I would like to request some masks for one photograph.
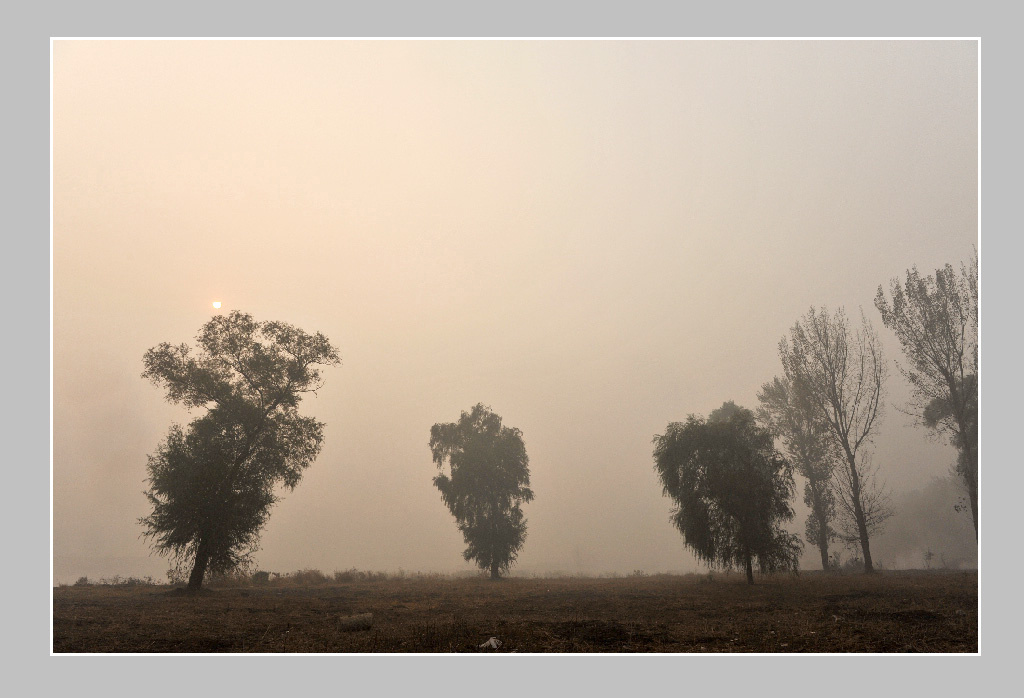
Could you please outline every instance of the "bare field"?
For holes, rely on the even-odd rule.
[[[973,653],[978,651],[977,572],[884,572],[868,576],[813,573],[760,577],[751,588],[740,574],[638,576],[621,578],[511,578],[500,580],[419,576],[354,581],[311,586],[274,585],[216,588],[191,597],[167,586],[64,586],[53,589],[53,653],[411,653],[560,653],[744,653]],[[372,613],[372,624],[352,623],[352,616]],[[498,649],[478,647],[493,636],[502,642]]]

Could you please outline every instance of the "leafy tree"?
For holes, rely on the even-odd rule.
[[[907,271],[904,286],[895,278],[890,283],[891,304],[880,285],[875,300],[885,326],[897,335],[908,363],[898,367],[914,388],[908,411],[936,434],[945,434],[958,451],[957,472],[967,487],[976,537],[978,518],[978,304],[977,261],[975,257],[970,267],[962,264],[959,274],[948,264],[931,276],[922,276],[914,266]]]
[[[847,514],[846,521],[863,554],[865,572],[873,572],[869,538],[891,514],[885,496],[875,483],[867,461],[866,449],[875,433],[882,410],[882,397],[886,372],[880,343],[871,325],[862,314],[861,327],[852,332],[842,308],[831,314],[824,308],[817,310],[813,308],[791,328],[789,338],[780,339],[779,350],[786,378],[808,401],[815,416],[827,425],[833,444],[845,462],[839,484],[840,504]]]
[[[228,316],[215,316],[200,329],[196,354],[186,345],[161,344],[145,352],[143,376],[167,391],[167,400],[192,408],[203,408],[206,412],[186,426],[172,425],[166,439],[148,459],[149,488],[145,493],[154,511],[139,520],[157,552],[170,555],[180,571],[191,562],[188,589],[199,591],[206,572],[222,573],[248,565],[271,508],[278,498],[273,491],[278,484],[292,490],[321,450],[324,424],[296,411],[303,393],[314,392],[322,386],[319,366],[339,364],[337,351],[322,334],[311,335],[282,322],[255,322],[250,315],[233,310]]]
[[[781,525],[795,516],[789,502],[795,492],[791,464],[775,449],[772,432],[757,426],[752,412],[727,401],[706,419],[691,414],[685,422],[670,422],[664,435],[655,436],[654,460],[665,494],[676,502],[671,519],[698,558],[712,566],[744,566],[748,583],[753,584],[753,563],[755,559],[762,572],[797,568],[801,545],[798,537],[785,531]]]
[[[772,382],[764,383],[758,396],[760,403],[756,416],[782,441],[790,460],[801,475],[806,479],[803,501],[810,509],[805,528],[805,540],[819,549],[823,571],[830,569],[829,544],[838,536],[832,524],[836,516],[836,504],[832,481],[837,459],[837,454],[827,425],[814,411],[808,396],[796,389],[788,379],[775,377]]]
[[[441,472],[432,479],[454,517],[467,545],[463,555],[466,560],[473,560],[494,579],[510,569],[526,539],[526,523],[520,504],[534,500],[534,493],[529,487],[528,458],[520,430],[502,426],[502,418],[482,404],[476,404],[469,413],[463,411],[457,423],[439,423],[432,426],[429,444],[435,465]],[[443,471],[447,462],[450,471]]]

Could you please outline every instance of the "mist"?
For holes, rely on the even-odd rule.
[[[482,402],[524,434],[535,500],[525,506],[529,534],[512,574],[613,574],[702,571],[675,528],[652,463],[652,437],[689,414],[706,415],[729,399],[753,410],[761,384],[782,373],[777,342],[811,305],[865,312],[881,337],[889,367],[885,411],[871,452],[897,513],[871,544],[882,567],[921,567],[928,548],[955,566],[977,565],[971,518],[955,512],[954,487],[932,484],[947,476],[957,453],[900,413],[911,391],[893,363],[903,356],[872,304],[876,289],[915,264],[923,272],[970,259],[978,238],[978,60],[974,41],[97,41],[53,41],[53,583],[121,575],[164,577],[170,562],[151,554],[137,519],[146,515],[146,461],[171,426],[199,415],[167,403],[162,392],[141,377],[143,352],[161,342],[190,343],[213,314],[239,310],[327,335],[343,358],[299,410],[326,423],[324,447],[315,463],[270,514],[255,561],[261,570],[471,571],[456,525],[431,483],[430,427]],[[797,496],[792,530],[802,532],[806,509]],[[801,566],[814,569],[816,550],[806,543]]]

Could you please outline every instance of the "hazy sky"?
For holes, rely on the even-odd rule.
[[[273,510],[256,557],[260,569],[464,571],[463,540],[432,482],[429,428],[482,401],[524,434],[536,499],[525,507],[529,531],[517,572],[647,572],[700,570],[673,525],[652,464],[652,436],[691,413],[705,415],[728,399],[754,409],[760,384],[781,373],[777,342],[811,305],[865,312],[881,335],[890,364],[901,352],[871,304],[877,287],[916,263],[922,271],[968,259],[978,241],[977,43],[969,41],[57,41],[53,45],[53,534],[55,580],[127,574],[163,576],[169,562],[150,554],[136,519],[148,513],[145,464],[171,423],[192,418],[141,377],[143,352],[161,342],[190,342],[213,313],[237,309],[328,335],[344,361],[300,408],[327,423],[324,448],[297,488]],[[910,392],[893,365],[874,458],[895,495],[922,487],[947,472],[956,455],[949,445],[931,442],[895,409]]]

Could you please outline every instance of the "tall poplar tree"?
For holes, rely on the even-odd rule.
[[[885,326],[896,333],[908,363],[897,363],[914,390],[908,410],[935,434],[945,434],[958,452],[956,471],[966,486],[976,535],[978,528],[978,289],[977,258],[970,265],[962,264],[958,273],[949,263],[935,271],[934,276],[922,276],[915,266],[908,270],[902,286],[898,278],[890,281],[891,302],[880,285],[874,302]]]
[[[868,463],[867,452],[883,411],[884,383],[887,375],[881,345],[875,332],[862,313],[860,328],[851,329],[844,311],[840,309],[830,314],[826,308],[812,309],[791,328],[789,336],[780,340],[779,351],[786,377],[808,400],[816,417],[828,426],[830,436],[844,463],[841,473],[837,473],[844,508],[848,513],[853,533],[862,553],[865,572],[874,572],[870,548],[870,537],[890,514],[883,495],[874,485]]]

